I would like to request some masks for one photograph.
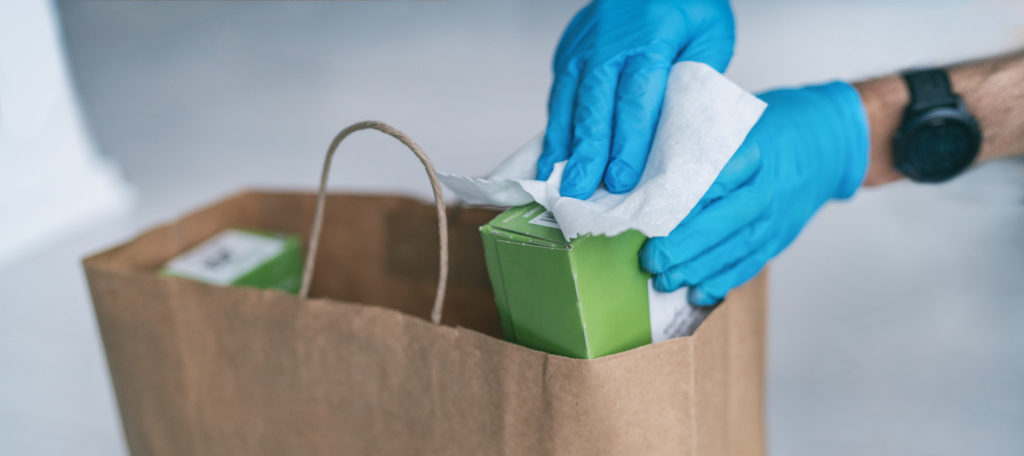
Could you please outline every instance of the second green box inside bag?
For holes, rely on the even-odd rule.
[[[180,277],[220,286],[247,286],[268,289],[277,289],[294,294],[298,293],[302,279],[303,261],[300,238],[296,235],[248,229],[227,229],[172,259],[160,270],[160,274]]]
[[[551,213],[535,203],[507,210],[481,228],[488,270],[506,339],[533,348],[551,353],[578,358],[593,358],[623,351],[678,335],[692,311],[681,295],[653,293],[648,284],[650,276],[639,266],[638,253],[646,238],[641,232],[629,231],[616,236],[582,236],[571,241],[566,241]]]

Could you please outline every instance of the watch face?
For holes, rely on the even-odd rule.
[[[971,134],[963,125],[957,122],[950,122],[944,119],[935,119],[924,128],[920,129],[915,136],[912,146],[915,150],[912,154],[929,154],[937,164],[961,161],[963,157],[963,151],[969,149],[971,142]]]
[[[980,139],[973,125],[958,116],[930,115],[918,122],[906,131],[897,149],[896,160],[897,167],[906,175],[914,180],[928,182],[939,182],[954,176],[970,165],[977,153]]]

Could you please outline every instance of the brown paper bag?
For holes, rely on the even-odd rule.
[[[436,207],[403,197],[370,195],[332,195],[327,197],[309,299],[259,289],[218,287],[153,273],[167,260],[228,227],[248,227],[308,234],[318,206],[316,194],[246,191],[85,260],[85,268],[103,338],[129,446],[133,455],[300,455],[427,454],[514,455],[597,454],[634,455],[763,455],[763,398],[765,274],[731,293],[693,335],[592,360],[571,359],[535,351],[503,341],[485,268],[478,228],[497,213],[482,209],[446,210],[451,249],[442,325],[429,322],[439,272],[438,225]]]

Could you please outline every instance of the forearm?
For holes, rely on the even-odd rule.
[[[996,158],[1018,155],[1024,155],[1024,51],[1009,55],[957,65],[948,69],[953,90],[962,97],[967,107],[978,120],[982,134],[982,141],[976,163]],[[879,185],[900,179],[903,175],[893,166],[892,153],[892,138],[901,122],[904,110],[909,102],[909,92],[901,76],[893,75],[854,84],[861,96],[868,118],[870,139],[869,154],[869,166],[864,179],[864,186]]]

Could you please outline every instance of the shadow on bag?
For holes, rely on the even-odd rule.
[[[503,341],[486,268],[478,228],[498,213],[487,209],[447,209],[401,196],[323,194],[332,153],[347,133],[373,127],[401,140],[417,152],[441,196],[429,161],[410,140],[384,124],[367,122],[348,128],[331,144],[319,194],[251,191],[227,198],[84,261],[129,447],[133,455],[430,454],[517,455],[594,454],[763,455],[763,401],[765,273],[730,294],[693,335],[591,360],[573,359],[540,352]],[[316,218],[326,236],[317,243],[318,232],[303,240],[317,251],[308,298],[255,288],[214,286],[154,273],[170,259],[227,228],[240,227],[309,234]],[[450,252],[438,248],[438,233],[450,235]],[[447,215],[448,229],[438,229],[438,213]],[[427,320],[444,305],[440,325]]]

